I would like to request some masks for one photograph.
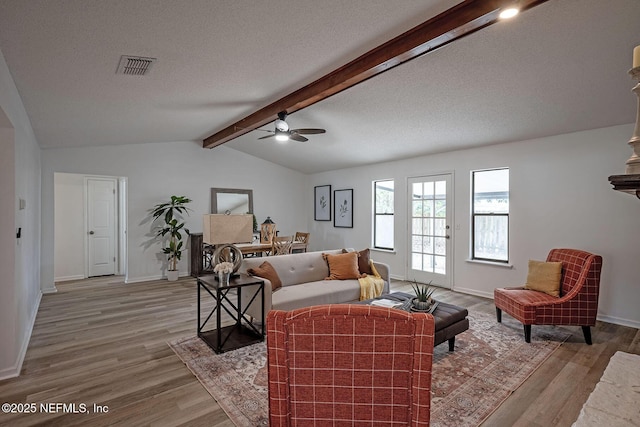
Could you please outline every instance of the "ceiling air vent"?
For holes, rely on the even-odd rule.
[[[154,58],[143,57],[122,55],[121,57],[119,65],[117,70],[117,74],[133,75],[142,76],[148,74],[152,64],[158,59]]]

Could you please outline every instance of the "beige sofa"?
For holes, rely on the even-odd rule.
[[[268,257],[245,258],[240,269],[240,273],[246,273],[248,268],[256,268],[266,260],[274,267],[282,283],[282,287],[273,293],[270,280],[264,279],[264,317],[271,309],[290,310],[315,305],[358,302],[360,295],[360,286],[357,279],[349,280],[325,280],[329,275],[329,269],[326,261],[322,258],[322,253],[335,254],[340,254],[342,249],[324,251],[300,253]],[[385,282],[383,290],[383,295],[389,293],[389,265],[373,261],[375,268]],[[260,319],[259,297],[249,307],[247,313],[255,319]],[[246,306],[254,292],[244,287],[242,293],[242,306]]]

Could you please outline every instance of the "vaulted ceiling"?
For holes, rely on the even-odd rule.
[[[204,138],[291,92],[302,87],[373,48],[460,2],[447,0],[271,0],[267,1],[155,0],[0,0],[0,47],[17,86],[39,142],[42,148],[190,141],[201,145]],[[629,71],[633,47],[640,44],[640,0],[549,0],[509,21],[505,20],[288,116],[293,128],[322,127],[328,133],[310,136],[307,143],[258,140],[265,132],[252,131],[224,145],[305,173],[323,171],[470,147],[522,140],[634,122],[636,108]],[[115,74],[122,54],[158,58],[146,77]]]

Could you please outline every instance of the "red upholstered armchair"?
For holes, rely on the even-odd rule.
[[[496,308],[497,321],[501,323],[501,315],[503,310],[524,324],[525,341],[529,344],[531,336],[531,325],[572,325],[581,326],[587,344],[592,345],[590,327],[595,325],[598,305],[599,286],[602,263],[601,256],[574,249],[553,249],[548,253],[547,262],[562,262],[561,292],[559,297],[554,297],[542,292],[520,288],[498,288],[494,290],[494,300]]]
[[[405,426],[428,426],[430,417],[431,377],[434,337],[434,318],[429,314],[411,313],[374,306],[341,304],[309,307],[286,312],[272,309],[267,316],[267,340],[269,411],[270,426],[350,426],[354,425]]]

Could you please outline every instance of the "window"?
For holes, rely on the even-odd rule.
[[[374,208],[373,206],[374,217],[373,244],[374,248],[394,250],[394,180],[385,180],[383,181],[374,181]]]
[[[508,247],[509,209],[509,168],[500,169],[472,171],[472,250],[471,259],[482,260],[508,263],[509,258]]]

